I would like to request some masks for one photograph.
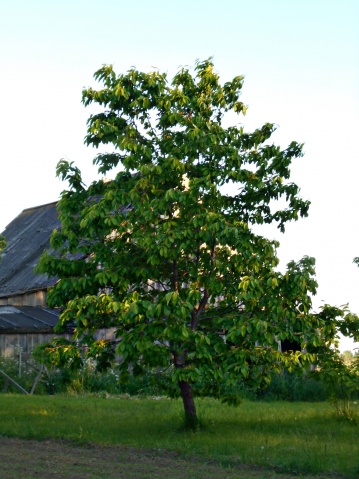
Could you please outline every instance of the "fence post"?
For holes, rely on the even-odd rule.
[[[18,370],[19,378],[21,378],[21,373],[22,357],[22,352],[21,348],[19,348],[18,359]]]
[[[8,390],[9,383],[9,379],[7,378],[5,378],[4,386],[3,389],[3,393],[6,393]]]

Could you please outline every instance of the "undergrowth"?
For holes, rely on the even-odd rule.
[[[49,370],[50,375],[43,374],[42,379],[36,387],[35,394],[84,393],[97,393],[101,392],[114,395],[123,394],[147,396],[165,396],[171,385],[171,377],[164,375],[144,374],[137,377],[130,376],[128,384],[120,384],[118,374],[115,369],[111,369],[105,373],[98,373],[93,362],[86,362],[84,367],[79,371],[74,373],[66,369],[62,370]],[[236,395],[242,398],[257,401],[275,401],[279,400],[290,401],[302,401],[313,402],[329,400],[330,396],[327,386],[321,381],[315,380],[307,376],[299,376],[286,372],[280,374],[274,374],[271,382],[267,388],[254,391],[241,382],[229,390],[223,392]],[[37,372],[25,363],[22,364],[20,377],[18,367],[18,360],[14,358],[0,357],[0,368],[4,371],[29,392],[35,379]],[[0,375],[0,391],[4,386],[5,378]],[[9,392],[18,393],[19,391],[13,386],[9,384]],[[357,399],[358,395],[352,398]]]

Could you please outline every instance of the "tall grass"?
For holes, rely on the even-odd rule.
[[[30,391],[37,375],[38,371],[32,368],[24,362],[22,362],[19,370],[19,360],[15,357],[10,357],[0,356],[0,369],[8,375],[27,391]],[[47,389],[44,382],[40,382],[37,386],[36,392],[39,394],[47,394]],[[8,385],[8,390],[9,392],[22,394],[15,386],[10,383]],[[5,377],[2,375],[0,375],[0,391],[2,391],[4,387],[5,383]]]
[[[119,376],[115,369],[104,373],[95,372],[95,364],[91,362],[86,362],[84,367],[76,373],[71,373],[67,370],[50,371],[50,377],[44,376],[43,381],[36,386],[35,394],[45,394],[99,392],[114,394],[124,394],[148,396],[155,396],[166,395],[171,379],[165,376],[155,378],[153,375],[144,373],[141,377],[131,377],[128,384],[119,384]],[[265,389],[254,391],[248,388],[242,382],[227,392],[252,400],[270,401],[275,400],[298,401],[307,401],[312,402],[329,400],[329,393],[324,383],[305,376],[299,376],[285,372],[281,374],[275,374],[269,386]],[[23,362],[21,378],[18,373],[18,363],[16,359],[0,357],[0,368],[26,389],[30,390],[36,375],[35,371]],[[17,393],[19,391],[13,386],[9,386],[9,392]],[[4,378],[0,375],[0,391],[3,387]]]
[[[95,372],[95,364],[92,362],[86,362],[84,367],[79,371],[75,372],[71,372],[67,369],[61,370],[49,370],[49,376],[43,372],[41,383],[40,381],[36,387],[35,394],[44,394],[73,393],[98,392],[113,394],[148,395],[164,395],[164,390],[160,383],[156,383],[151,376],[145,374],[141,377],[137,378],[131,378],[128,384],[124,385],[120,385],[118,380],[119,378],[114,369],[104,373]],[[28,362],[22,362],[20,372],[18,358],[0,356],[0,368],[26,390],[30,391],[38,372],[30,366]],[[15,386],[10,383],[7,390],[12,393],[21,393]],[[0,375],[0,391],[3,389],[5,382],[4,376]],[[37,366],[33,361],[32,365]]]
[[[129,396],[118,398],[102,399],[98,397],[85,397],[0,395],[0,435],[42,439],[46,437],[62,438],[71,440],[98,443],[131,445],[139,447],[174,450],[183,455],[196,455],[217,460],[224,464],[247,463],[297,473],[337,473],[353,478],[359,476],[359,446],[358,437],[359,427],[355,421],[350,422],[336,418],[328,405],[322,403],[254,402],[246,401],[237,408],[226,406],[212,399],[199,400],[197,405],[202,427],[196,434],[181,429],[182,405],[179,400],[129,398]],[[354,404],[355,414],[359,413],[358,405]]]

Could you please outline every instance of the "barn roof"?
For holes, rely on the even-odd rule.
[[[39,275],[34,273],[34,268],[43,252],[50,247],[50,235],[54,229],[60,227],[60,222],[58,218],[58,213],[56,209],[57,202],[26,209],[7,226],[3,234],[7,242],[7,246],[2,254],[2,258],[0,262],[0,298],[8,297],[33,291],[42,290],[54,284],[58,280],[55,278],[50,278],[46,275]]]
[[[36,306],[0,306],[0,333],[35,332],[52,332],[58,320],[60,311],[59,309],[53,310]]]

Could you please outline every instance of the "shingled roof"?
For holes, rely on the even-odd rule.
[[[34,273],[34,268],[43,252],[51,246],[49,242],[52,231],[56,228],[60,227],[60,222],[58,218],[58,213],[56,209],[57,202],[26,209],[7,226],[3,234],[7,242],[7,246],[2,254],[2,259],[0,263],[0,298],[8,297],[44,289],[55,284],[57,278],[49,278],[45,275],[38,275]]]
[[[42,333],[53,332],[54,327],[58,321],[60,310],[58,309],[54,309],[42,308],[38,306],[34,307],[28,306],[0,306],[0,334],[22,332],[31,332]]]

